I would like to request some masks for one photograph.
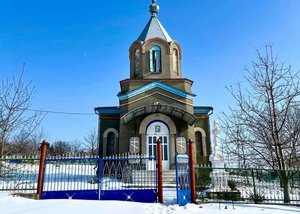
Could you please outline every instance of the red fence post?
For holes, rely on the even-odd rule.
[[[42,142],[40,149],[41,148],[40,162],[39,171],[38,179],[37,194],[39,195],[39,199],[41,199],[42,185],[44,169],[44,165],[46,156],[47,144],[49,144],[45,141],[47,140],[43,140],[43,144]]]
[[[160,203],[163,204],[163,178],[162,174],[163,176],[162,167],[162,153],[161,142],[159,138],[157,140],[157,165],[158,181],[158,198]]]
[[[193,143],[191,139],[189,139],[189,155],[190,169],[190,173],[191,189],[191,201],[192,203],[196,203],[196,191],[195,178],[194,161],[194,154]]]

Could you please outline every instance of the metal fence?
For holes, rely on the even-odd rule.
[[[256,203],[286,203],[284,196],[289,196],[289,203],[296,204],[300,204],[300,170],[285,170],[263,169],[239,168],[223,168],[201,167],[195,167],[196,179],[197,200],[214,202],[217,201],[233,201],[247,203],[247,202]],[[289,176],[287,192],[284,194],[284,185],[279,176],[283,174]]]
[[[101,158],[96,157],[92,158],[54,158],[45,160],[44,178],[43,180],[42,199],[57,198],[89,199],[100,200],[126,200],[146,202],[152,202],[156,201],[157,195],[157,173],[156,168],[152,170],[146,170],[156,161],[154,157],[148,157],[120,155],[115,157]]]
[[[176,185],[177,199],[177,203],[180,206],[186,205],[186,204],[191,202],[191,190],[190,173],[189,158],[187,157],[176,157],[175,161],[176,167]]]
[[[37,189],[37,185],[39,168],[39,161],[40,159],[36,157],[32,158],[26,157],[27,158],[13,157],[8,157],[0,159],[0,191],[7,191],[19,193],[36,193]]]

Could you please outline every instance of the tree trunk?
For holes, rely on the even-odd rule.
[[[282,181],[283,187],[284,199],[284,203],[290,203],[290,194],[289,190],[290,186],[289,184],[289,180],[288,178]]]
[[[4,158],[4,154],[5,140],[5,133],[4,131],[1,139],[1,151],[0,158]]]

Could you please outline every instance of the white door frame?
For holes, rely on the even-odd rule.
[[[163,170],[169,170],[170,168],[171,159],[170,154],[170,133],[169,128],[164,122],[155,120],[149,123],[146,129],[146,154],[151,156],[155,156],[156,158],[156,142],[158,138],[160,138],[162,143],[162,164]],[[148,163],[150,164],[146,168],[152,171],[154,166],[152,166],[153,164]]]

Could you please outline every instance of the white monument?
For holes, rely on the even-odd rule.
[[[213,164],[212,165],[213,170],[210,173],[210,177],[212,181],[212,184],[210,189],[209,192],[220,192],[229,191],[231,190],[228,184],[229,173],[225,171],[224,167],[225,167],[224,163],[225,159],[224,155],[220,153],[220,148],[219,143],[220,145],[220,140],[219,138],[221,130],[218,124],[218,120],[214,120],[214,129],[212,130],[213,136],[214,148],[213,155],[212,153],[209,157],[209,161]]]

